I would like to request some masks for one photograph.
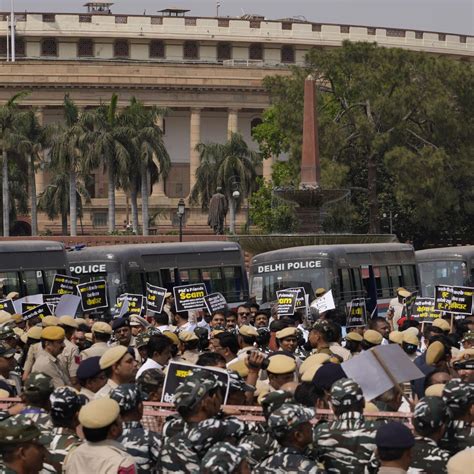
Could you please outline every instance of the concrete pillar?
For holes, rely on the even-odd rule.
[[[44,191],[46,185],[45,181],[45,173],[43,167],[45,165],[41,165],[41,166],[37,168],[35,175],[36,191],[37,196]],[[40,125],[43,126],[44,124],[44,108],[39,106],[36,110],[36,116]],[[42,162],[44,159],[44,154],[45,153],[41,152],[39,157]]]
[[[165,191],[165,183],[164,179],[160,176],[159,182],[153,187],[153,196],[161,197],[165,197],[166,196]],[[158,116],[155,123],[159,126],[162,131],[163,129],[163,118],[162,116]],[[154,160],[155,164],[159,167],[159,164],[157,159],[154,155]]]
[[[229,109],[228,112],[228,122],[227,133],[227,137],[228,141],[231,137],[232,132],[233,133],[237,133],[238,131],[238,110],[236,109]]]
[[[196,146],[200,143],[201,139],[201,109],[193,108],[190,115],[190,192],[191,192],[196,182],[196,171],[199,166],[200,162],[200,157],[199,153],[196,149]]]
[[[264,162],[263,163],[263,179],[267,182],[271,182],[272,178],[272,166],[275,161],[275,158],[276,157],[272,156],[262,161]]]

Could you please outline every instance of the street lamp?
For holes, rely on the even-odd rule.
[[[183,232],[182,225],[183,219],[185,212],[185,203],[183,199],[181,198],[178,203],[177,216],[178,214],[179,222],[179,241],[182,242]]]

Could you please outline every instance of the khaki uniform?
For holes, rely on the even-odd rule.
[[[118,385],[118,384],[113,381],[114,380],[108,379],[106,384],[96,393],[94,398],[97,399],[101,398],[108,397],[111,391],[119,386]]]
[[[36,360],[40,354],[44,353],[44,351],[42,347],[41,342],[39,342],[30,346],[28,352],[26,360],[24,366],[24,376],[28,376],[31,372],[31,370]]]
[[[71,385],[70,379],[59,360],[50,354],[45,351],[44,350],[37,359],[34,364],[31,371],[33,373],[37,372],[41,372],[51,377],[54,387],[56,388],[67,385]]]
[[[57,357],[63,367],[65,372],[67,372],[70,378],[76,377],[79,364],[80,360],[79,352],[79,348],[74,344],[67,339],[64,339],[65,346],[63,352]]]
[[[105,441],[94,443],[85,442],[81,445],[69,453],[64,460],[63,471],[67,474],[102,473],[116,473],[121,472],[133,474],[136,472],[136,468],[134,458],[127,454],[120,443],[113,440],[105,440]]]
[[[183,352],[183,354],[179,357],[179,361],[186,362],[184,363],[196,364],[197,361],[200,355],[199,351],[195,350],[187,350]]]
[[[100,356],[98,357],[100,357],[110,348],[106,342],[98,342],[93,344],[90,348],[86,349],[80,353],[80,357],[82,361],[90,357]]]
[[[82,394],[87,397],[89,401],[91,401],[95,399],[96,395],[97,394],[89,390],[84,387],[81,387],[80,394]]]

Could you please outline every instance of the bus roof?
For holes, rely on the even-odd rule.
[[[64,251],[64,245],[62,242],[41,240],[17,240],[13,241],[0,241],[0,253],[10,253],[17,252],[21,253],[34,252],[57,251]]]
[[[415,252],[417,262],[429,261],[450,260],[459,260],[468,259],[474,257],[474,245],[470,245],[468,246],[463,246],[449,247],[430,249],[420,250]]]
[[[312,258],[316,256],[328,256],[333,258],[337,258],[363,253],[378,254],[386,252],[413,252],[413,248],[410,244],[394,243],[376,243],[372,244],[340,244],[330,245],[312,246],[292,247],[263,253],[255,256],[252,260],[252,265],[270,261],[291,259],[292,258]]]

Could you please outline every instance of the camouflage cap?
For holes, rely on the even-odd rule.
[[[246,383],[244,379],[240,376],[238,372],[233,371],[229,371],[229,377],[230,387],[229,385],[230,390],[236,390],[246,392],[256,391],[256,388]]]
[[[0,446],[4,447],[9,446],[15,446],[20,443],[31,442],[37,442],[45,445],[52,441],[46,437],[43,437],[41,432],[35,424],[6,424],[0,426]]]
[[[122,384],[117,387],[110,392],[109,397],[114,400],[119,404],[121,413],[129,412],[137,407],[139,403],[143,401],[144,397],[139,388],[138,385],[131,383]]]
[[[152,369],[148,369],[142,372],[136,381],[137,384],[142,393],[147,396],[150,392],[154,392],[164,386],[165,375],[160,369],[154,368]]]
[[[55,419],[62,419],[67,420],[72,418],[74,414],[79,412],[80,408],[88,402],[88,398],[84,395],[79,393],[74,389],[70,387],[64,386],[65,387],[60,387],[54,390],[50,396],[51,410],[51,416]]]
[[[246,445],[235,446],[228,442],[218,442],[208,450],[201,462],[201,468],[210,471],[214,473],[223,474],[234,472],[240,464],[245,458],[246,454],[248,451]]]
[[[268,427],[271,433],[277,440],[283,437],[292,430],[302,423],[310,421],[315,415],[314,411],[301,405],[294,403],[285,403],[269,415],[267,422]]]
[[[10,358],[14,356],[15,352],[15,350],[6,343],[4,341],[0,341],[0,357],[6,358]]]
[[[432,432],[440,428],[443,424],[447,422],[449,417],[446,405],[441,397],[428,396],[421,399],[415,407],[413,418],[413,425],[418,433],[423,434]]]
[[[292,393],[282,390],[276,390],[266,394],[261,400],[260,403],[262,407],[263,413],[266,418],[274,411],[280,407],[284,404],[294,402],[294,398]]]
[[[0,341],[2,341],[9,338],[16,338],[15,332],[13,330],[13,325],[9,324],[4,324],[6,325],[0,326]]]
[[[25,382],[24,387],[24,392],[26,395],[39,394],[45,394],[49,395],[54,391],[54,387],[52,379],[49,375],[39,372],[35,372],[30,374]]]
[[[193,369],[193,373],[182,381],[175,391],[174,403],[177,409],[182,407],[193,408],[202,400],[209,391],[215,388],[223,387],[223,385],[213,373],[200,369]]]
[[[449,380],[446,384],[443,391],[443,399],[447,406],[455,413],[464,410],[468,405],[474,401],[474,383],[463,382],[461,379],[458,378]]]
[[[139,334],[135,337],[135,347],[138,349],[143,347],[147,345],[151,337],[150,333],[144,332]]]
[[[352,403],[360,402],[364,399],[363,394],[361,388],[359,384],[353,380],[348,378],[342,378],[335,382],[332,386],[330,393],[330,400],[333,406],[337,407],[342,406],[348,406],[354,404]]]
[[[474,342],[474,331],[467,331],[463,336],[461,340],[462,343],[467,342]]]

